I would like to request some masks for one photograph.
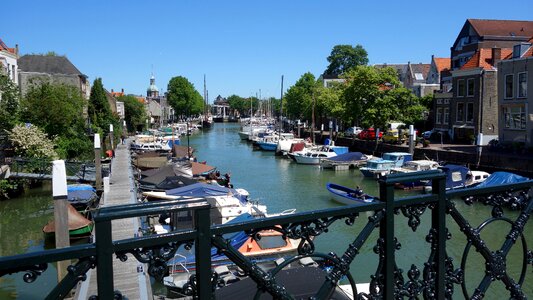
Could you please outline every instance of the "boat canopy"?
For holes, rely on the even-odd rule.
[[[488,187],[493,186],[506,184],[517,183],[526,181],[530,180],[529,178],[518,175],[513,173],[505,172],[501,171],[503,172],[495,172],[489,176],[486,180],[478,184],[476,188]]]
[[[224,187],[220,186],[203,183],[197,183],[189,185],[182,187],[173,189],[166,191],[166,195],[177,196],[197,197],[220,196],[224,196],[231,195],[237,198],[243,204],[247,202],[247,196],[240,194],[237,190]]]
[[[446,181],[446,188],[450,189],[454,189],[460,187],[464,187],[465,185],[467,175],[469,171],[467,167],[459,165],[449,164],[438,168],[442,170],[447,174]]]
[[[331,161],[345,162],[350,161],[361,160],[364,155],[363,153],[359,152],[350,152],[342,154],[333,157],[327,159]]]

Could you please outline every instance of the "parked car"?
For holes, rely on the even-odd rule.
[[[359,139],[369,140],[373,140],[376,139],[376,132],[374,128],[369,128],[360,132],[358,136]],[[379,138],[382,138],[383,134],[380,130],[379,134]]]
[[[400,136],[400,132],[398,129],[394,129],[386,132],[382,137],[382,141],[385,143],[402,144],[405,142],[406,138],[406,136],[402,133]]]
[[[344,136],[347,137],[353,137],[358,136],[358,135],[363,129],[359,127],[351,127],[347,129],[346,129],[344,133]]]

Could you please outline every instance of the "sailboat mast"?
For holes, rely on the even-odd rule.
[[[279,127],[279,135],[281,138],[281,132],[283,125],[282,114],[283,94],[283,81],[284,77],[282,74],[281,81],[281,91],[280,102],[280,106]]]

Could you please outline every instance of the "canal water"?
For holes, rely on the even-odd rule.
[[[351,187],[360,186],[367,194],[378,195],[378,185],[375,180],[364,178],[358,170],[336,171],[319,169],[319,167],[297,164],[288,159],[277,157],[271,152],[253,150],[252,145],[239,139],[239,123],[215,123],[213,128],[190,136],[189,144],[196,149],[195,154],[199,160],[216,167],[222,174],[231,172],[231,180],[235,188],[245,188],[250,194],[250,198],[266,204],[270,213],[280,212],[286,209],[294,208],[299,212],[343,206],[332,201],[325,187],[328,181]],[[0,252],[2,256],[40,250],[44,248],[41,228],[53,214],[50,188],[45,187],[21,198],[0,202]],[[421,225],[415,232],[407,225],[408,219],[400,214],[395,217],[396,236],[401,246],[396,255],[398,265],[403,271],[403,277],[407,280],[407,272],[413,263],[421,270],[430,252],[430,247],[425,238],[429,229],[429,210],[421,217]],[[333,252],[341,256],[369,219],[367,214],[362,214],[351,227],[339,220],[328,231],[315,239],[316,251],[324,253]],[[33,283],[25,284],[20,280],[21,274],[0,277],[0,299],[41,299],[44,291],[50,288],[45,286],[55,281],[55,270],[46,272]],[[378,235],[377,227],[351,265],[351,272],[358,284],[368,282],[378,266],[378,257],[373,251]],[[452,237],[447,244],[448,255],[452,256],[455,269],[459,267],[466,243],[466,239],[452,219],[448,217],[447,224]],[[470,292],[478,285],[484,274],[484,264],[478,252],[470,250],[466,266],[466,279]],[[462,214],[473,226],[477,226],[490,217],[490,209],[480,204],[467,206],[460,200],[456,200],[456,205]],[[500,248],[510,227],[499,221],[487,227],[481,234],[491,249],[496,250]],[[518,279],[522,264],[521,242],[517,242],[510,254],[507,263],[512,277]],[[509,298],[502,283],[494,282],[491,287],[488,299]],[[533,276],[530,265],[525,278],[524,290],[528,296],[533,295]],[[533,221],[526,225],[526,239],[530,249],[533,249]],[[459,286],[455,285],[455,299],[464,299]],[[416,192],[396,191],[398,197],[409,195]],[[516,213],[506,210],[506,215],[512,219],[516,218]],[[183,136],[181,144],[186,146],[187,138]]]

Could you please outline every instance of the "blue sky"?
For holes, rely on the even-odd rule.
[[[532,20],[533,1],[389,1],[237,1],[99,1],[36,1],[7,1],[2,4],[2,24],[0,28],[0,38],[10,47],[19,44],[21,54],[55,52],[68,57],[91,80],[101,77],[107,90],[124,88],[126,93],[145,95],[152,70],[159,89],[165,91],[169,80],[175,76],[185,76],[203,95],[203,74],[207,76],[210,103],[219,94],[225,97],[234,94],[246,97],[261,93],[261,97],[280,96],[281,74],[285,76],[285,90],[307,71],[319,76],[328,65],[327,58],[335,44],[360,44],[368,51],[370,64],[385,63],[429,62],[432,54],[438,57],[449,57],[449,49],[467,18],[494,19]]]

